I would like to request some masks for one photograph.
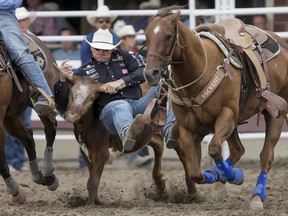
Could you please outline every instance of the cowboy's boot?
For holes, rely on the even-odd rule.
[[[164,137],[164,143],[165,143],[167,148],[169,149],[173,149],[177,146],[179,145],[179,138],[180,134],[179,133],[179,129],[178,127],[175,123],[167,129]]]
[[[138,135],[144,130],[145,126],[145,125],[142,119],[143,117],[143,115],[142,114],[138,114],[134,119],[132,123],[127,127],[122,130],[121,134],[121,138],[123,146],[123,149],[126,151],[130,151],[134,148],[136,141],[136,136]]]
[[[34,110],[39,114],[42,115],[46,115],[46,114],[54,112],[55,107],[55,103],[53,99],[44,92],[41,88],[37,88],[39,92],[44,98],[41,100],[32,100]]]

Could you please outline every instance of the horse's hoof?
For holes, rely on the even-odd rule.
[[[55,177],[55,181],[50,185],[46,187],[51,191],[54,191],[58,188],[59,184],[58,179],[59,178]]]
[[[224,199],[228,197],[227,191],[225,186],[226,185],[221,182],[217,182],[214,184],[214,188],[212,196],[214,200],[218,201],[222,201]]]
[[[257,210],[265,208],[263,207],[263,203],[260,197],[258,196],[254,196],[252,199],[251,203],[250,204],[250,209],[253,210]]]
[[[18,194],[16,196],[12,196],[11,194],[11,200],[13,204],[22,204],[26,202],[26,195],[24,191],[20,188]]]
[[[39,173],[37,175],[33,175],[32,173],[32,181],[37,184],[42,185],[44,184],[44,181],[43,176],[40,170]]]
[[[234,179],[230,181],[229,179],[229,183],[237,185],[239,185],[243,184],[244,180],[244,175],[242,170],[238,168],[233,168],[234,174]]]
[[[154,181],[156,185],[157,193],[163,193],[165,189],[166,185],[166,184],[165,180],[161,179],[160,180]]]

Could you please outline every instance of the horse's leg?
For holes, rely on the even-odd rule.
[[[232,162],[228,162],[232,165],[232,167],[238,162],[245,152],[244,146],[243,146],[238,133],[237,128],[235,128],[232,133],[231,135],[227,140],[229,146],[229,150],[230,154],[227,160],[227,161],[229,160]]]
[[[26,150],[29,160],[36,162],[34,163],[33,163],[35,170],[35,175],[32,175],[32,177],[33,181],[39,184],[43,184],[43,179],[42,174],[39,168],[36,156],[35,143],[32,134],[26,129],[19,116],[14,116],[10,118],[5,120],[4,124],[6,129],[9,134],[19,139],[24,146]],[[10,183],[7,186],[9,189],[12,196],[12,202],[17,203],[18,203],[19,199],[21,195],[21,191],[15,195],[15,190],[13,193],[13,188],[15,189],[16,182],[10,179]]]
[[[186,183],[188,191],[189,194],[195,196],[197,191],[195,183],[200,183],[204,182],[204,177],[201,171],[201,141],[203,140],[203,136],[199,136],[195,134],[193,136],[190,131],[180,126],[179,125],[180,137],[180,145],[174,148],[177,153],[179,158],[183,165],[185,172]]]
[[[58,187],[58,180],[56,176],[54,175],[53,154],[53,145],[55,140],[57,123],[55,116],[39,116],[44,126],[44,130],[46,139],[46,148],[44,152],[44,156],[42,170],[43,175],[44,185],[47,185],[48,190],[55,191]],[[30,168],[33,168],[31,167],[33,160],[28,163],[30,164]]]
[[[239,161],[243,154],[244,154],[245,150],[239,138],[238,132],[236,127],[236,129],[234,129],[231,135],[227,140],[229,147],[230,156],[225,160],[233,167]],[[225,186],[226,185],[221,182],[216,182],[214,189],[214,198],[217,200],[221,200],[226,197],[227,197],[227,192]]]
[[[36,154],[35,145],[35,143],[32,130],[28,130],[24,125],[20,119],[19,117],[12,117],[14,118],[10,118],[5,121],[5,125],[7,132],[11,135],[19,139],[24,146],[26,150],[29,159],[29,163],[33,182],[37,183],[38,184],[44,184],[44,182],[41,170],[40,170]]]
[[[196,196],[197,190],[195,182],[191,179],[189,174],[188,171],[188,165],[187,167],[186,162],[185,153],[181,145],[179,145],[174,148],[183,166],[185,173],[185,178],[188,194],[193,195],[191,196]]]
[[[154,135],[150,141],[148,145],[150,145],[152,148],[154,152],[155,159],[154,161],[154,165],[152,175],[154,180],[155,186],[156,184],[157,192],[158,194],[162,194],[165,188],[165,180],[161,177],[163,177],[163,174],[161,172],[162,162],[162,158],[164,149],[163,142],[163,138],[158,136],[159,135]]]
[[[11,199],[12,203],[18,204],[22,204],[25,203],[26,199],[26,195],[24,191],[20,188],[19,184],[14,180],[10,174],[9,169],[7,165],[5,154],[5,131],[4,126],[2,121],[0,121],[0,173],[5,183],[8,190],[8,192],[11,196]]]
[[[206,170],[204,173],[205,179],[205,183],[213,183],[219,181],[226,183],[227,180],[231,183],[239,185],[243,183],[244,177],[242,170],[238,168],[233,168],[234,164],[230,158],[224,160],[222,156],[222,145],[225,140],[232,136],[231,141],[234,139],[232,134],[236,127],[233,118],[233,112],[229,109],[223,109],[222,113],[220,114],[215,123],[215,133],[209,145],[208,151],[210,156],[213,158],[216,165],[210,169]],[[235,133],[234,138],[235,140]]]
[[[264,116],[265,117],[266,127],[265,136],[265,140],[263,148],[260,154],[260,161],[261,171],[259,174],[257,182],[254,190],[252,194],[252,200],[250,204],[250,208],[255,209],[263,209],[263,202],[265,198],[266,194],[266,186],[268,173],[271,167],[274,157],[274,149],[279,139],[281,134],[282,128],[284,122],[285,116],[282,116],[278,118],[274,118],[268,114],[266,112]]]

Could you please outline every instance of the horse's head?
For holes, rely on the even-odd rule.
[[[144,71],[144,75],[146,80],[149,85],[157,85],[162,76],[167,70],[169,64],[170,64],[175,50],[176,42],[178,35],[178,21],[180,17],[180,12],[178,6],[172,6],[166,8],[160,9],[157,13],[152,19],[146,29],[145,33],[147,46],[147,61],[146,66]],[[179,10],[175,14],[171,11],[175,9]]]
[[[89,77],[80,76],[72,75],[73,76],[69,76],[66,80],[68,82],[69,90],[70,93],[69,98],[68,105],[66,113],[66,120],[72,123],[76,122],[80,120],[82,116],[86,114],[93,104],[94,101],[99,97],[102,84],[96,82],[96,81]]]

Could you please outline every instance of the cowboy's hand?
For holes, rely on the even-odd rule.
[[[69,64],[69,60],[64,60],[61,64],[60,69],[60,73],[59,75],[60,81],[64,82],[66,80],[67,76],[71,74],[72,72],[72,65]]]
[[[124,81],[125,80],[120,79],[119,80],[111,82],[106,83],[107,88],[107,92],[105,93],[113,94],[117,93],[117,92],[125,87],[126,87],[126,85]]]

